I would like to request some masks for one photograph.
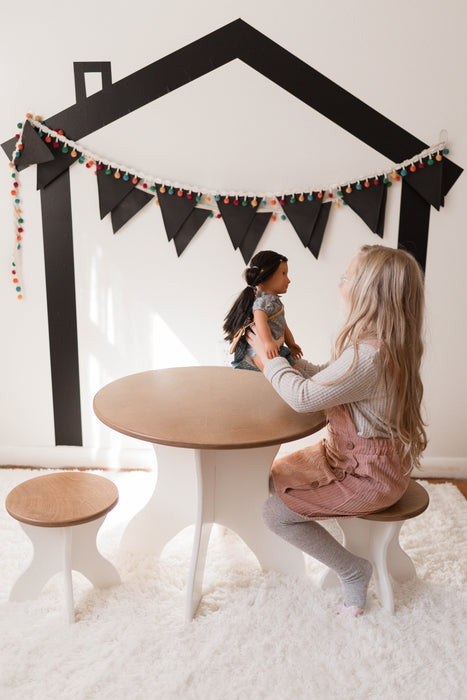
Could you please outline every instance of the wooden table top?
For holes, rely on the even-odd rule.
[[[326,424],[323,412],[300,414],[293,410],[280,397],[261,373],[216,366],[196,366],[154,370],[123,377],[102,388],[94,397],[94,412],[104,424],[123,434],[154,443],[196,449],[233,449],[258,447],[279,444],[295,440],[314,433]]]

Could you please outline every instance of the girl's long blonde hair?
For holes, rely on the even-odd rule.
[[[390,437],[401,440],[406,455],[410,457],[412,466],[419,466],[420,457],[427,444],[425,425],[421,415],[423,387],[420,375],[420,368],[423,351],[424,283],[422,270],[413,256],[405,251],[378,245],[365,245],[359,250],[348,286],[348,316],[335,342],[334,353],[337,359],[350,344],[354,347],[354,363],[357,358],[357,343],[374,339],[381,347],[382,369],[377,396],[387,395],[385,420]],[[391,417],[395,411],[395,433],[391,425]]]

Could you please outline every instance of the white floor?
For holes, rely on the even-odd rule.
[[[18,482],[40,474],[36,471],[0,469],[0,568],[0,697],[4,700],[166,699],[227,700],[233,699],[364,700],[376,698],[460,700],[466,695],[465,649],[467,645],[467,612],[465,543],[467,539],[467,502],[451,484],[427,485],[431,500],[430,508],[421,516],[404,525],[400,542],[414,560],[420,579],[395,587],[396,611],[394,617],[382,610],[371,586],[367,613],[359,619],[344,619],[333,613],[339,599],[338,592],[322,592],[315,587],[322,566],[307,558],[307,577],[295,580],[276,573],[262,574],[253,555],[237,536],[216,526],[209,547],[205,578],[205,593],[196,619],[188,625],[184,621],[184,589],[189,566],[192,529],[187,529],[168,544],[160,560],[121,553],[117,547],[126,522],[145,503],[152,476],[141,472],[104,473],[119,487],[120,502],[106,520],[98,541],[101,550],[118,568],[123,584],[103,591],[95,590],[81,575],[73,575],[77,624],[67,625],[64,612],[63,589],[60,574],[49,582],[38,599],[22,603],[8,603],[9,590],[30,557],[31,547],[19,524],[8,516],[2,504],[7,494]]]

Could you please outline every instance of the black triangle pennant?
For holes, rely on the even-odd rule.
[[[362,189],[357,189],[357,184],[352,184],[350,193],[347,192],[345,186],[343,189],[343,198],[346,203],[368,226],[371,230],[382,237],[383,235],[385,208],[387,195],[387,186],[383,183],[382,178],[378,178],[377,184],[375,184],[376,178],[369,178],[369,188],[360,183]]]
[[[193,210],[196,205],[196,199],[195,195],[185,190],[178,190],[174,189],[172,194],[169,194],[170,190],[169,186],[156,185],[158,195],[158,199],[167,236],[169,241],[173,239]],[[178,196],[178,191],[183,192],[182,196]],[[162,187],[165,191],[161,192]]]
[[[111,212],[111,217],[113,232],[115,233],[125,224],[150,201],[154,199],[153,195],[147,193],[138,189],[133,189]]]
[[[443,157],[443,176],[442,193],[443,197],[446,196],[449,191],[464,170],[448,159]]]
[[[413,172],[407,169],[407,174],[404,178],[405,182],[411,186],[425,201],[439,210],[444,203],[443,188],[443,160],[439,161],[433,158],[433,165],[428,165],[426,160],[422,162],[424,167],[420,168],[418,163],[413,166],[417,168]]]
[[[317,198],[317,193],[307,193],[304,197],[304,201],[299,201],[298,195],[287,195],[284,199],[285,203],[281,206],[299,237],[304,246],[307,247],[310,241],[315,224],[316,224],[322,203],[321,199]],[[312,201],[307,199],[309,195],[313,197]]]
[[[122,176],[115,178],[116,169],[103,167],[97,170],[97,178],[100,214],[101,220],[119,204],[136,185],[133,181],[132,175],[125,181]],[[112,171],[107,175],[107,170]]]
[[[217,202],[234,249],[238,248],[243,240],[256,214],[257,208],[252,206],[250,203],[256,199],[253,197],[248,197],[237,200],[234,197],[227,197],[230,203],[225,203],[222,198]],[[242,202],[246,202],[245,206]],[[238,204],[233,203],[237,201]]]
[[[19,171],[31,165],[48,162],[54,160],[54,156],[50,151],[46,144],[40,136],[37,130],[31,125],[29,121],[26,121],[24,127],[22,135],[22,140],[23,148],[20,152],[20,157],[16,159],[15,164]]]
[[[272,212],[260,212],[255,215],[239,247],[246,265],[248,264],[267,226],[272,215]]]
[[[37,171],[37,184],[36,188],[39,190],[48,185],[72,165],[79,160],[80,153],[75,157],[71,156],[71,152],[70,150],[66,153],[62,153],[62,145],[59,141],[59,146],[56,148],[53,147],[53,140],[47,147],[54,158],[51,161],[38,164]]]
[[[325,204],[321,205],[316,223],[315,224],[308,246],[308,248],[317,260],[319,254],[331,208],[331,202]]]
[[[173,238],[178,258],[180,256],[209,216],[211,212],[208,210],[195,208],[186,219],[176,234]]]

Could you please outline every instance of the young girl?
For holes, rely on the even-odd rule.
[[[293,336],[285,321],[284,308],[279,295],[286,293],[289,284],[287,258],[273,251],[262,251],[254,256],[244,274],[247,284],[246,288],[241,293],[226,316],[223,328],[226,340],[232,342],[237,332],[247,324],[254,321],[256,332],[263,343],[268,360],[280,356],[286,358],[291,365],[295,366],[295,360],[303,355],[301,349],[295,342]],[[232,365],[237,368],[260,371],[255,362],[254,353],[244,337],[237,344]]]
[[[285,401],[298,412],[327,411],[328,435],[321,442],[276,460],[271,468],[275,492],[265,504],[263,513],[266,524],[277,534],[333,569],[340,577],[344,591],[344,603],[338,612],[354,616],[363,612],[372,569],[370,562],[352,554],[337,542],[316,520],[337,517],[356,517],[389,507],[402,496],[408,485],[411,468],[417,465],[427,441],[420,409],[423,391],[420,374],[424,301],[423,277],[417,261],[407,252],[377,245],[363,247],[351,261],[340,283],[340,291],[346,310],[346,319],[335,343],[332,362],[320,366],[298,361],[310,378],[304,379],[280,358],[270,359],[259,336],[249,331],[247,338],[266,377]]]

